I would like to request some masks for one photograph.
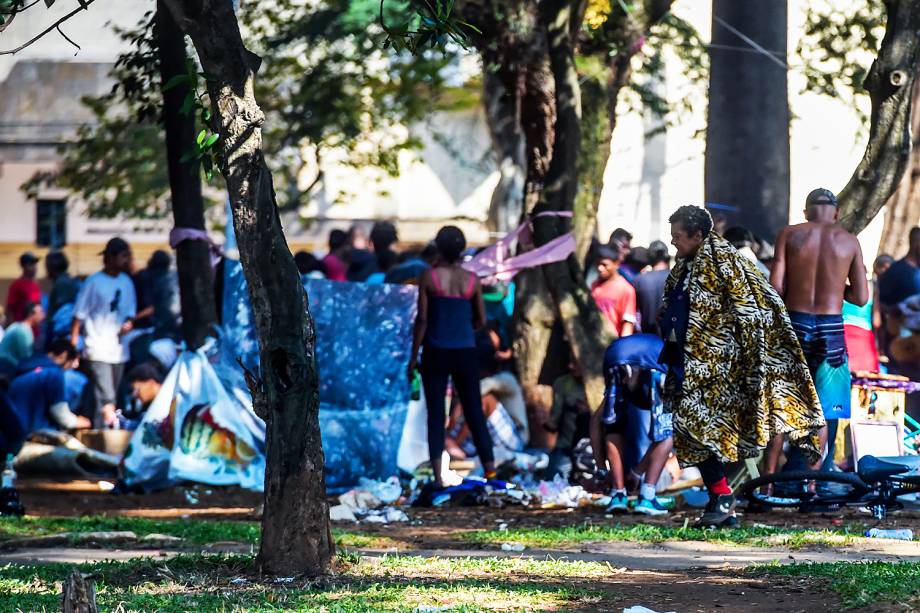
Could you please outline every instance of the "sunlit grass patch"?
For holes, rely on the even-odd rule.
[[[780,545],[794,548],[812,545],[839,546],[849,544],[853,535],[845,531],[788,529],[768,527],[745,527],[718,530],[643,524],[624,525],[583,524],[570,526],[539,528],[519,528],[501,531],[496,530],[464,532],[459,537],[480,544],[493,545],[509,542],[536,548],[550,548],[571,546],[589,542],[611,541],[658,542],[679,540],[690,541],[708,541],[729,544],[769,547]]]
[[[885,603],[897,603],[911,610],[920,606],[920,562],[839,562],[835,563],[809,563],[761,565],[749,568],[744,572],[754,575],[766,575],[822,579],[828,587],[840,595],[845,605],[850,608],[856,608]]]
[[[450,611],[563,610],[586,607],[601,600],[598,593],[576,586],[579,579],[589,580],[611,573],[608,566],[598,563],[512,559],[432,559],[397,556],[368,559],[346,554],[338,557],[336,573],[318,580],[294,578],[271,581],[254,575],[252,556],[214,556],[184,555],[168,560],[138,560],[80,565],[80,571],[91,576],[96,585],[97,602],[102,610],[146,611],[186,611],[190,610],[267,611],[289,610],[306,611],[414,611],[419,607],[450,607]],[[58,610],[62,582],[74,566],[57,564],[33,567],[12,565],[0,569],[0,599],[9,610]]]

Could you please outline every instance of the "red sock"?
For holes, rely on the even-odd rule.
[[[727,482],[727,478],[724,477],[718,481],[711,484],[707,484],[706,486],[709,492],[710,493],[716,495],[728,495],[732,493],[732,491]]]

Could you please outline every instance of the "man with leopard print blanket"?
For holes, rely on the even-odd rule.
[[[665,344],[660,361],[669,367],[663,397],[665,408],[673,413],[674,448],[681,465],[697,465],[711,500],[696,525],[702,527],[736,525],[734,496],[726,481],[724,463],[757,457],[775,435],[784,434],[813,461],[820,457],[818,431],[825,423],[812,379],[782,299],[754,265],[714,232],[710,215],[703,207],[683,206],[670,217],[672,241],[679,258],[667,281],[660,325]]]

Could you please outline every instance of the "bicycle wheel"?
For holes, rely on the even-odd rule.
[[[738,495],[757,505],[782,508],[793,508],[805,505],[827,506],[849,504],[857,502],[869,491],[869,487],[854,473],[847,473],[824,471],[790,471],[771,474],[754,479],[742,485]],[[770,491],[763,492],[768,486]]]

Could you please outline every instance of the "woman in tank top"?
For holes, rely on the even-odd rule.
[[[428,414],[428,436],[429,452],[437,486],[441,488],[441,460],[445,442],[445,398],[449,378],[460,401],[480,460],[487,478],[494,477],[495,471],[492,442],[483,412],[479,380],[479,367],[474,331],[485,324],[485,311],[478,277],[460,267],[460,257],[466,246],[465,236],[456,226],[445,226],[437,234],[435,242],[439,255],[438,263],[421,276],[419,286],[418,310],[409,369],[410,378],[415,367],[419,348],[423,349],[420,369]]]

